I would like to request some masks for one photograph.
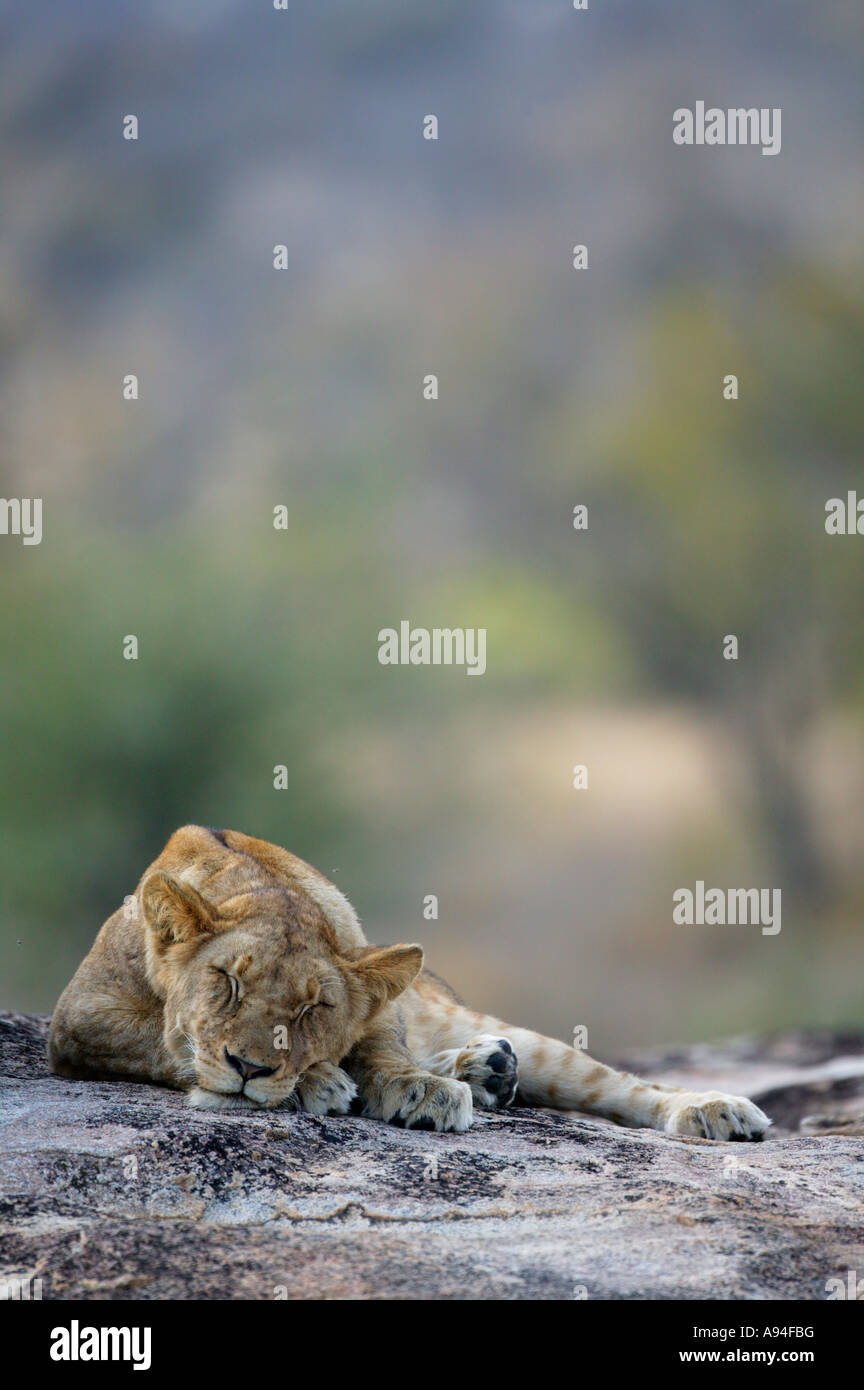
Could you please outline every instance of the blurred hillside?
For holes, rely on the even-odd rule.
[[[863,359],[861,9],[850,1],[754,3],[622,3],[575,14],[560,0],[325,2],[284,14],[246,0],[84,0],[0,5],[0,153],[6,197],[0,227],[0,402],[3,496],[43,496],[46,536],[38,548],[0,537],[2,1006],[48,1009],[94,933],[180,822],[234,826],[287,845],[331,874],[357,905],[373,940],[423,939],[432,964],[478,1004],[562,1035],[587,1022],[591,1047],[626,1046],[771,1026],[860,1021],[864,856],[862,560],[855,540],[824,535],[824,501],[859,485]],[[783,153],[674,147],[671,111],[697,101],[783,108]],[[488,673],[378,666],[376,632],[406,617],[420,625],[488,628]],[[700,878],[721,886],[782,886],[783,932],[672,926],[671,892]],[[725,633],[740,635],[740,662],[720,659]],[[589,765],[590,790],[571,790],[573,764]],[[589,271],[571,269],[573,243],[589,245]],[[121,399],[125,373],[139,374],[141,400]],[[439,895],[440,921],[422,920],[423,895]],[[740,401],[721,399],[727,372],[740,375]],[[439,374],[441,400],[421,399],[426,373]],[[420,138],[425,113],[439,116],[439,142]],[[590,505],[589,531],[572,530],[575,503]],[[120,138],[126,112],[141,120],[136,144]],[[290,270],[272,271],[272,246],[286,243]],[[273,790],[273,765],[289,766],[290,790]],[[137,664],[120,655],[127,633],[141,641]],[[289,531],[272,528],[276,504],[289,507]]]

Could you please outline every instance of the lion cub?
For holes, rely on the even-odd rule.
[[[57,1004],[49,1034],[49,1061],[56,1074],[79,1078],[136,1078],[186,1090],[193,1105],[209,1108],[272,1107],[288,1102],[311,1113],[358,1113],[411,1128],[465,1131],[472,1122],[473,1104],[499,1110],[513,1102],[587,1111],[625,1124],[720,1140],[761,1139],[771,1121],[746,1098],[653,1085],[615,1071],[560,1042],[471,1011],[435,976],[423,970],[420,945],[369,946],[351,905],[333,884],[306,863],[280,848],[234,831],[188,826],[177,831],[142,877],[136,893],[107,921]]]

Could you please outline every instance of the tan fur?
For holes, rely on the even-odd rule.
[[[627,1124],[716,1139],[761,1138],[770,1121],[745,1098],[652,1085],[599,1064],[570,1046],[466,1009],[443,981],[423,970],[420,946],[372,947],[366,941],[355,912],[337,888],[309,865],[277,846],[234,832],[188,826],[176,832],[143,877],[134,896],[108,920],[57,1005],[48,1039],[52,1070],[70,1077],[133,1077],[187,1090],[192,1104],[217,1109],[292,1103],[315,1113],[346,1112],[357,1095],[364,1115],[413,1127],[464,1130],[471,1124],[473,1103],[496,1109],[519,1103],[587,1111]]]

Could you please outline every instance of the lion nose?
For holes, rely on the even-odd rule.
[[[264,1077],[272,1075],[277,1070],[273,1067],[263,1067],[232,1054],[225,1048],[225,1059],[246,1081],[258,1077]]]

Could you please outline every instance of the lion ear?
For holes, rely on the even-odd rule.
[[[351,967],[379,1006],[396,998],[412,983],[422,968],[424,956],[422,948],[417,944],[399,945],[379,949],[365,955]]]
[[[161,871],[156,871],[145,880],[141,890],[141,901],[145,921],[161,946],[167,947],[180,942],[187,942],[216,930],[214,910],[195,889]]]

